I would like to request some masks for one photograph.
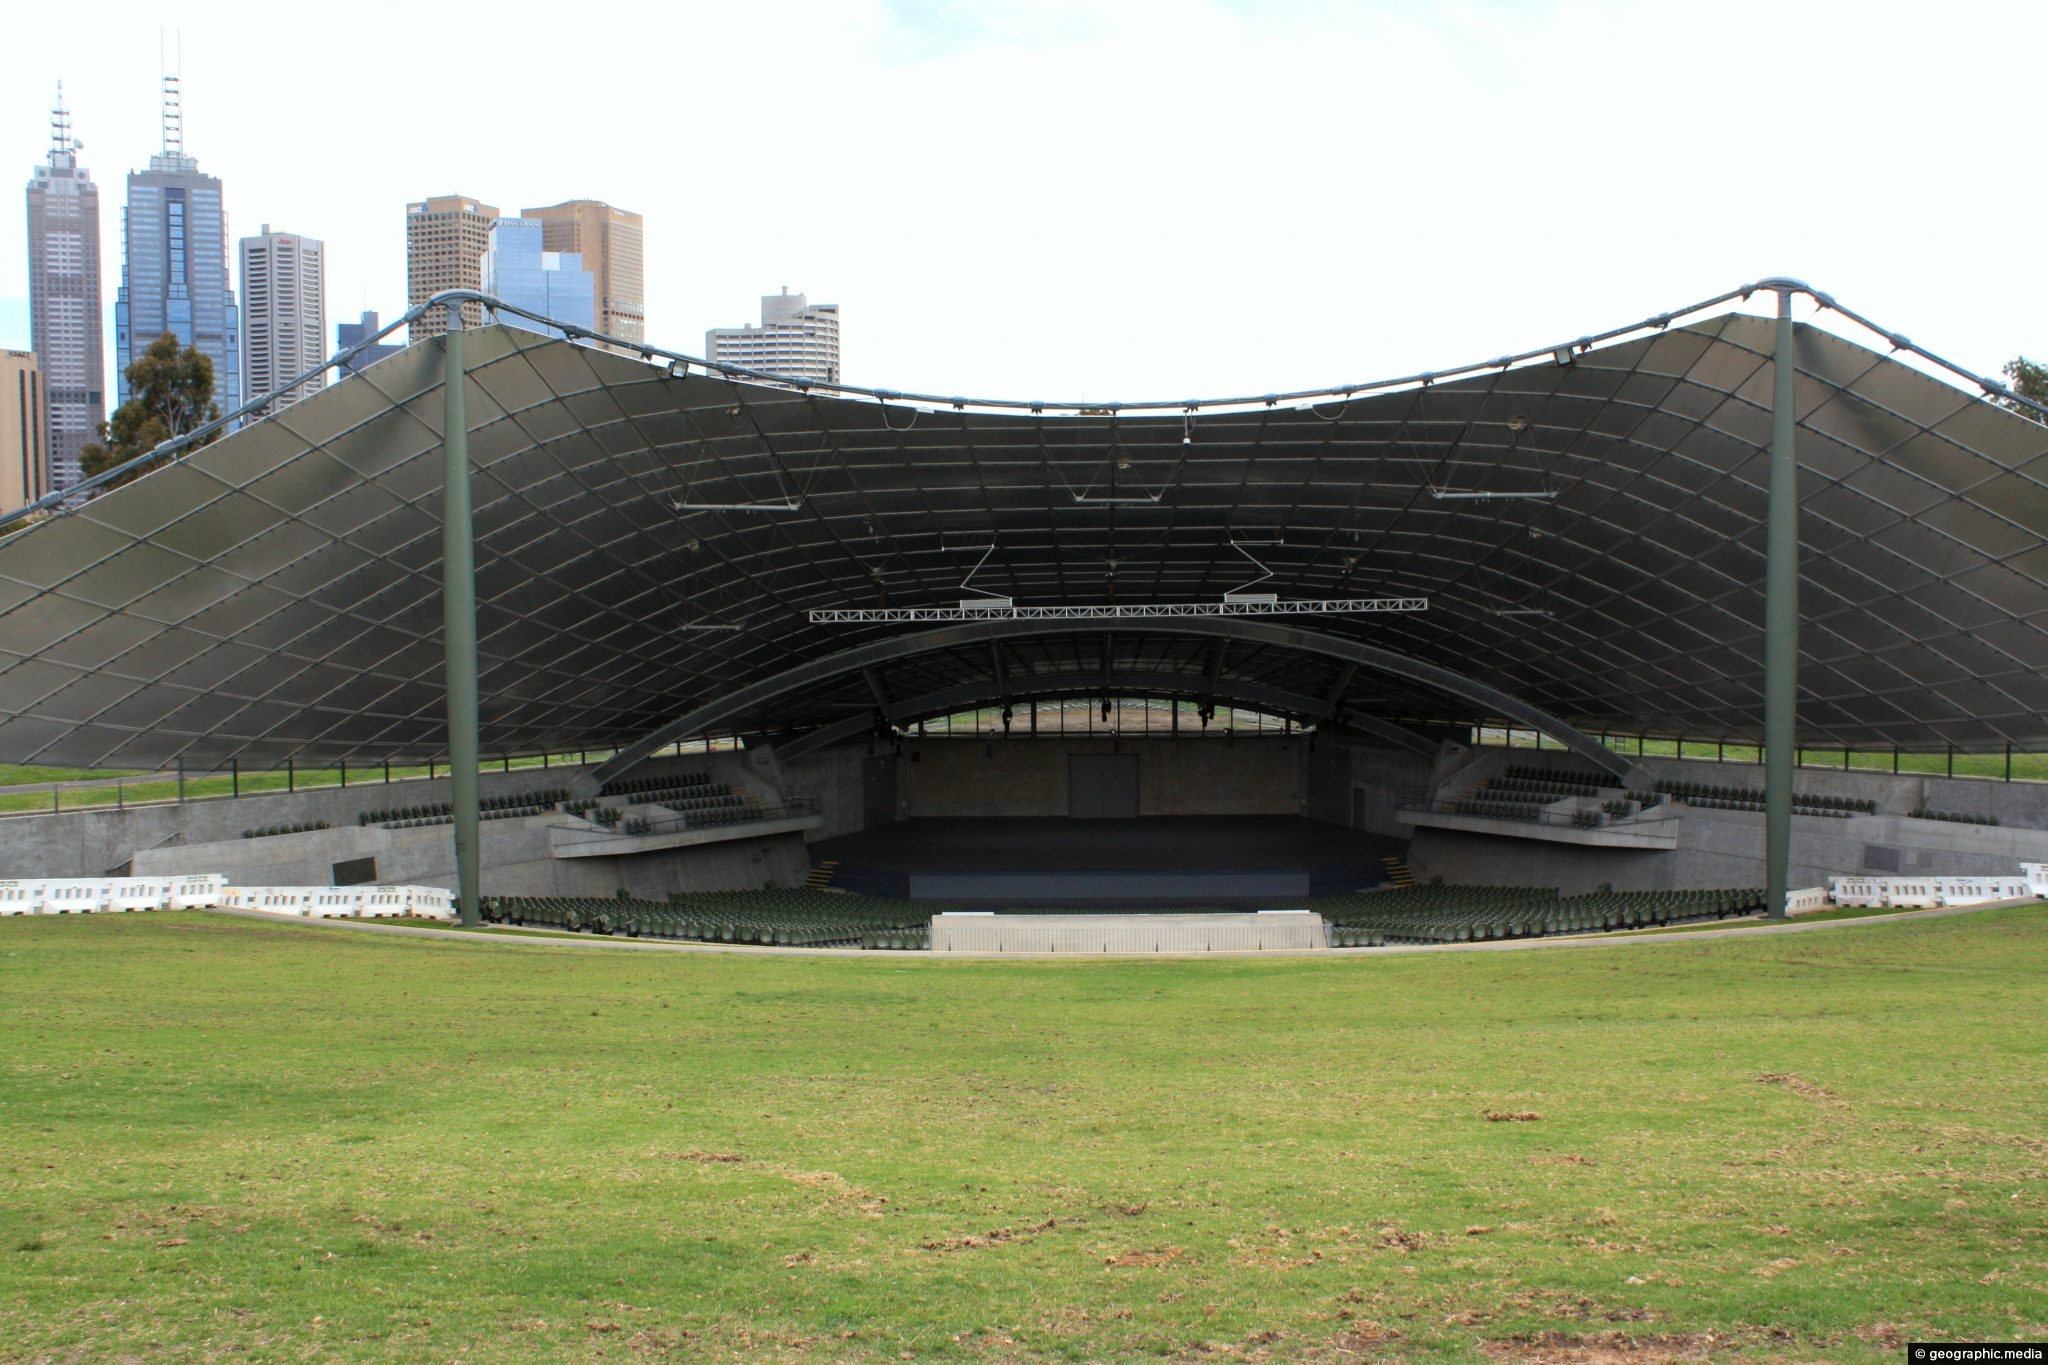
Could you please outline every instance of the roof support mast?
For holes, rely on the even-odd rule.
[[[448,331],[443,335],[445,403],[442,448],[444,460],[443,549],[444,635],[449,755],[459,923],[473,927],[480,923],[479,906],[479,700],[473,524],[467,429],[463,323],[459,302],[448,303]]]
[[[1766,917],[1778,919],[1787,917],[1799,643],[1798,582],[1798,476],[1795,423],[1795,340],[1791,309],[1793,292],[1811,292],[1794,280],[1765,281],[1778,295],[1773,377],[1772,432],[1766,524],[1767,544],[1766,566],[1764,716]]]

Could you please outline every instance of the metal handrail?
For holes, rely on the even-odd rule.
[[[1626,830],[1634,827],[1667,823],[1671,814],[1649,816],[1647,807],[1632,815],[1617,817],[1602,811],[1590,812],[1601,816],[1601,823],[1594,825],[1577,822],[1573,813],[1551,811],[1539,808],[1529,816],[1518,816],[1501,813],[1457,810],[1455,806],[1469,802],[1472,798],[1443,798],[1417,802],[1400,802],[1396,808],[1400,813],[1446,815],[1521,824],[1539,824],[1553,827],[1596,830]]]
[[[570,823],[552,823],[548,829],[587,836],[561,846],[576,847],[703,830],[736,829],[777,820],[823,814],[820,798],[805,796],[792,796],[775,805],[753,807],[754,814],[749,819],[697,824],[684,814],[647,820],[648,827],[632,832],[586,820]]]

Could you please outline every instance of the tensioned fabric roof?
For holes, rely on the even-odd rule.
[[[912,406],[669,369],[589,346],[495,325],[468,335],[484,752],[624,747],[674,724],[783,738],[844,734],[1000,699],[1116,692],[1213,697],[1313,720],[1463,723],[1508,713],[1501,696],[1579,730],[1755,740],[1761,731],[1763,536],[1773,323],[1734,313],[1537,363],[1313,405],[1054,415]],[[81,507],[0,539],[0,760],[78,765],[420,759],[445,754],[440,574],[442,349],[428,341]],[[2048,749],[2048,429],[1824,330],[1796,329],[1801,565],[1800,742],[1811,745]],[[1030,604],[1209,602],[1271,570],[1257,588],[1286,598],[1427,597],[1421,613],[1210,620],[814,625],[812,608],[950,606],[980,589]]]

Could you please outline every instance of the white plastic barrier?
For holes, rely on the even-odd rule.
[[[402,917],[408,915],[411,899],[406,888],[372,887],[365,890],[361,907],[358,912],[362,917],[379,918]]]
[[[1936,879],[1943,905],[1954,906],[1976,904],[2032,896],[2030,879],[2024,876],[2014,877],[1977,876]]]
[[[408,913],[414,917],[454,922],[457,918],[454,892],[445,889],[421,886],[407,886],[398,889],[408,892]]]
[[[0,880],[0,917],[41,914],[71,914],[227,907],[310,918],[421,918],[455,922],[454,893],[441,888],[414,885],[329,887],[229,886],[225,874],[213,873],[168,878]]]
[[[170,879],[141,878],[118,880],[107,884],[105,909],[111,912],[151,911],[166,908],[170,894]]]
[[[1824,888],[1815,887],[1788,891],[1787,896],[1787,916],[1795,916],[1811,913],[1829,908],[1828,893]]]
[[[181,876],[173,879],[166,908],[177,910],[203,908],[220,904],[228,880],[223,873]]]
[[[107,907],[107,885],[99,881],[68,881],[47,883],[41,914],[72,914],[104,911]]]
[[[1926,908],[1938,906],[1965,906],[2006,900],[2048,897],[2048,864],[2022,864],[2023,874],[2014,876],[1981,875],[1937,877],[1914,876],[1894,877],[1842,876],[1829,879],[1829,896],[1836,905],[1895,908]]]
[[[304,899],[303,913],[309,918],[355,918],[360,912],[364,894],[359,888],[328,888],[309,890]]]
[[[287,887],[273,887],[261,888],[261,894],[254,908],[270,913],[304,916],[307,910],[307,902],[313,888]]]

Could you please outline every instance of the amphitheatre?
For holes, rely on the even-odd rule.
[[[1046,1360],[1896,1360],[1908,1343],[2048,1338],[2040,1079],[2048,820],[2048,414],[1798,281],[1767,279],[1640,322],[1450,369],[1309,391],[1150,401],[990,399],[801,383],[556,326],[491,301],[495,322],[421,341],[268,417],[252,408],[0,525],[1,970],[9,1197],[0,1213],[0,1358]]]

